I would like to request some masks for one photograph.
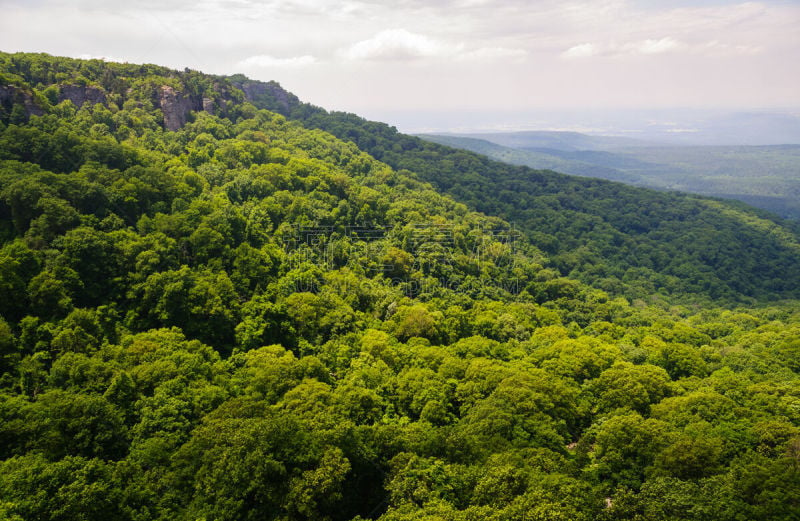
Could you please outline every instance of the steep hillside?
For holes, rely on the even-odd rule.
[[[664,193],[596,179],[580,178],[493,161],[481,155],[443,146],[402,134],[384,124],[367,121],[352,114],[332,113],[301,103],[290,110],[290,115],[308,126],[327,130],[342,139],[351,141],[394,168],[408,170],[471,207],[485,213],[500,216],[517,226],[534,245],[546,252],[561,272],[613,293],[637,298],[659,293],[694,300],[701,298],[740,300],[746,296],[763,299],[800,296],[800,229],[797,224],[742,204],[679,193]]]
[[[152,67],[26,55],[0,55],[6,94],[0,138],[0,518],[12,520],[146,520],[402,521],[441,519],[460,521],[707,519],[789,520],[798,512],[800,480],[800,315],[796,301],[753,308],[655,306],[619,298],[548,269],[549,260],[503,219],[478,214],[407,171],[393,169],[349,143],[243,101],[246,93],[225,79]],[[706,201],[707,219],[754,219],[749,211]],[[256,95],[289,111],[294,101],[272,85]],[[773,224],[761,234],[791,244],[789,233]],[[524,172],[560,182],[562,175]]]

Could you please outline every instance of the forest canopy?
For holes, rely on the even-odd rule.
[[[798,235],[792,226],[762,212],[714,200],[653,192],[508,166],[404,136],[386,127],[301,104],[276,86],[159,67],[24,54],[0,54],[0,518],[13,520],[157,519],[274,520],[690,520],[793,519],[800,514],[800,334]]]

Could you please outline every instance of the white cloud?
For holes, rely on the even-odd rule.
[[[424,59],[444,59],[463,62],[475,62],[499,60],[504,61],[519,62],[525,59],[527,52],[523,49],[498,46],[490,46],[474,48],[469,48],[462,43],[452,43],[434,39],[422,34],[411,32],[405,29],[388,29],[380,32],[370,38],[358,42],[340,51],[338,55],[347,61],[396,61]]]
[[[460,50],[458,46],[451,46],[421,34],[414,33],[404,29],[388,29],[380,32],[370,38],[356,43],[343,51],[342,56],[349,60],[404,60],[433,57],[448,56],[455,54]]]
[[[571,47],[562,53],[562,56],[566,58],[581,58],[590,57],[598,54],[598,49],[596,45],[589,43],[583,43],[578,45]]]
[[[281,58],[275,57],[268,55],[254,55],[238,62],[237,66],[244,68],[299,68],[314,64],[318,60],[313,56],[309,55],[305,55],[293,57]]]
[[[656,54],[661,54],[669,52],[678,51],[687,47],[686,45],[670,37],[665,37],[657,40],[649,39],[633,44],[632,49],[634,53],[649,55]]]

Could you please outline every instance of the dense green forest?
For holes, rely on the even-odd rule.
[[[797,296],[798,237],[791,226],[743,206],[512,167],[398,134],[388,127],[304,105],[274,85],[163,68],[22,54],[0,54],[0,519],[16,520],[475,520],[780,520],[800,518],[800,309]]]

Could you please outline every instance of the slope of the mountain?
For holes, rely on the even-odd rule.
[[[740,200],[800,222],[800,145],[781,145],[777,146],[704,146],[638,147],[634,149],[621,149],[615,152],[615,156],[640,161],[614,167],[641,179],[642,184],[662,188],[688,191],[701,194]],[[600,165],[607,164],[604,157],[591,157],[581,154],[579,158]]]
[[[790,520],[798,510],[800,434],[800,312],[795,301],[756,308],[660,307],[614,297],[550,270],[541,252],[521,239],[508,222],[474,212],[406,171],[395,170],[349,143],[242,101],[246,93],[224,78],[160,68],[30,55],[0,55],[6,97],[0,129],[0,518],[11,520],[85,520],[358,521],[575,519]],[[250,92],[291,111],[293,99],[267,83]],[[742,220],[753,215],[722,204],[707,212]],[[762,229],[788,243],[785,229]]]
[[[632,297],[644,297],[657,292],[675,297],[724,299],[797,297],[800,293],[800,228],[794,223],[732,201],[715,200],[687,194],[658,192],[598,179],[586,179],[501,163],[474,153],[458,150],[404,135],[385,124],[367,121],[353,114],[332,112],[299,102],[286,111],[288,116],[357,144],[362,149],[395,168],[408,170],[476,210],[504,218],[520,229],[532,243],[549,254],[559,271],[611,292]]]
[[[589,140],[575,140],[570,136],[549,143],[553,148],[533,147],[534,143],[542,145],[540,138],[530,142],[523,136],[514,141],[509,138],[513,134],[480,135],[488,139],[450,135],[419,135],[425,140],[482,154],[499,161],[541,169],[550,169],[569,174],[599,178],[659,189],[684,191],[712,197],[735,199],[795,221],[800,220],[800,145],[762,146],[648,146],[641,143],[634,147],[627,146],[616,148],[610,145],[605,149]],[[522,148],[507,147],[497,144],[508,140]],[[584,145],[587,149],[575,149]]]

